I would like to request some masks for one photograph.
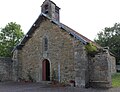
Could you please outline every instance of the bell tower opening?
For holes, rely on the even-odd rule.
[[[59,12],[60,8],[53,2],[50,0],[45,0],[42,5],[41,8],[41,12],[45,14],[51,18],[53,20],[59,22]]]
[[[45,10],[45,14],[49,13],[48,12],[48,5],[47,4],[44,6]]]

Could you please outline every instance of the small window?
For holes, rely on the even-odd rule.
[[[48,40],[46,36],[44,39],[44,51],[47,51],[48,49]]]

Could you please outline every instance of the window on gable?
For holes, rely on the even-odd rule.
[[[48,40],[46,36],[44,39],[44,51],[47,51],[48,49]]]

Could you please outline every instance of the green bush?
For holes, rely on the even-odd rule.
[[[112,75],[112,87],[120,87],[120,73],[115,73],[117,74]]]

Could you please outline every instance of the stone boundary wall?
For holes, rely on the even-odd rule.
[[[11,58],[7,57],[0,57],[0,81],[7,81],[11,80],[12,72],[12,62]]]

